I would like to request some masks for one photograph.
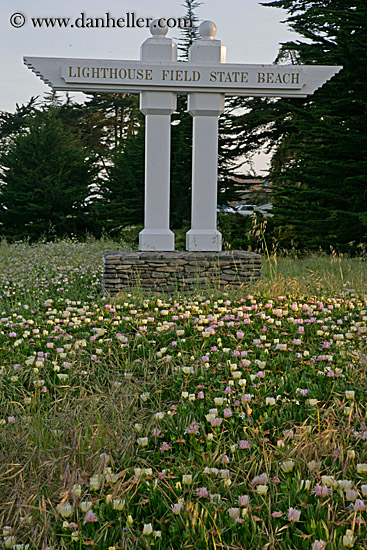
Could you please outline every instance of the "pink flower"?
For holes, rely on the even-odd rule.
[[[209,493],[206,487],[202,487],[202,488],[197,489],[196,494],[197,492],[197,496],[201,498],[205,498],[209,496]]]
[[[86,513],[83,524],[84,523],[85,524],[89,522],[97,522],[98,520],[97,516],[96,516],[92,510],[90,510]]]
[[[329,489],[326,485],[322,485],[318,484],[314,487],[313,492],[314,492],[316,496],[323,497],[327,497],[329,494]]]
[[[223,419],[219,417],[214,417],[216,418],[212,418],[211,421],[210,420],[212,426],[215,427],[220,426],[223,420]]]
[[[320,540],[315,540],[315,541],[312,546],[312,550],[324,550],[326,546],[327,542]]]
[[[170,449],[170,447],[168,443],[167,442],[163,442],[160,448],[162,452],[163,451],[166,451]]]
[[[247,495],[242,495],[238,497],[238,503],[240,507],[245,507],[249,506],[249,496]]]
[[[256,375],[258,378],[264,378],[265,376],[265,375],[264,371],[258,371]]]
[[[227,408],[223,410],[223,414],[225,418],[230,418],[232,415],[232,413],[231,409]]]
[[[222,458],[221,462],[224,463],[229,463],[230,461],[229,457],[226,455],[225,454]]]
[[[197,396],[197,399],[204,399],[204,395],[203,391],[200,391]]]
[[[271,513],[272,517],[277,518],[284,516],[282,515],[284,514],[280,511],[275,511]]]
[[[239,444],[239,448],[242,449],[250,449],[251,447],[251,443],[250,443],[246,440],[240,440]]]
[[[190,435],[197,434],[199,433],[199,425],[197,424],[192,424],[186,429],[184,433],[186,434],[186,433]]]
[[[353,507],[354,511],[365,511],[366,507],[363,500],[360,499],[356,499],[356,500]]]
[[[300,518],[301,513],[302,512],[298,510],[291,507],[290,507],[288,511],[288,520],[292,522],[298,522]]]
[[[260,476],[256,476],[252,481],[252,485],[266,485],[268,482],[268,477],[266,473],[262,473]]]

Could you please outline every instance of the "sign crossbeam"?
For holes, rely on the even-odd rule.
[[[151,23],[152,36],[141,45],[141,57],[139,61],[124,60],[78,59],[38,57],[25,57],[24,62],[33,72],[56,91],[113,92],[140,93],[140,108],[146,117],[145,124],[146,139],[145,150],[145,218],[144,229],[139,236],[139,249],[146,251],[174,251],[174,235],[169,226],[171,116],[177,106],[177,94],[188,94],[188,110],[193,118],[192,207],[191,228],[186,237],[186,248],[190,251],[220,251],[222,238],[217,227],[218,118],[224,109],[225,95],[246,96],[304,98],[313,93],[343,68],[339,66],[289,65],[261,65],[227,64],[225,60],[225,48],[219,40],[214,40],[216,29],[214,22],[204,21],[200,26],[201,39],[194,42],[190,49],[188,62],[177,62],[177,47],[174,41],[165,37],[168,29],[161,28],[156,20]]]
[[[180,62],[173,63],[133,61],[116,61],[110,60],[25,57],[24,62],[32,71],[56,91],[112,91],[134,93],[145,91],[169,91],[179,93],[189,93],[193,91],[208,93],[224,93],[228,95],[282,97],[306,97],[314,92],[339,71],[342,67],[330,66],[259,65],[229,64],[200,65]]]

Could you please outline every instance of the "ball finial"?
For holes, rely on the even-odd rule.
[[[202,39],[211,40],[213,40],[217,32],[217,28],[214,22],[210,21],[204,21],[200,24],[199,28],[199,32],[201,36]]]
[[[154,19],[150,24],[150,29],[152,36],[157,37],[163,37],[167,34],[168,30],[168,27],[163,19]]]

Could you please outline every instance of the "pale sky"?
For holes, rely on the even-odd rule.
[[[151,34],[147,28],[110,28],[106,29],[76,28],[34,28],[30,18],[49,17],[60,17],[76,19],[84,12],[86,17],[103,17],[107,12],[116,19],[126,16],[126,12],[134,12],[136,17],[169,18],[182,17],[185,13],[181,0],[99,0],[64,0],[57,2],[50,0],[0,0],[0,110],[14,111],[16,103],[21,104],[25,103],[33,96],[41,96],[50,89],[23,64],[23,56],[75,57],[130,60],[139,59],[141,43]],[[221,40],[227,47],[227,63],[272,63],[276,57],[280,43],[298,37],[280,22],[287,16],[282,10],[262,7],[258,0],[206,0],[196,11],[201,20],[207,19],[215,22],[218,29],[216,38]],[[13,27],[10,22],[12,14],[22,14],[26,23],[20,28]],[[256,160],[255,166],[257,171],[266,168],[266,159],[262,156]],[[167,36],[174,38],[179,38],[179,30],[171,29]],[[19,24],[21,19],[17,16],[14,23]]]

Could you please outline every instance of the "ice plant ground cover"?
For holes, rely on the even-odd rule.
[[[0,547],[16,549],[77,549],[90,547],[103,550],[143,548],[170,549],[231,549],[338,550],[342,548],[367,549],[367,489],[367,267],[362,259],[312,258],[274,261],[261,283],[235,292],[206,291],[197,296],[147,297],[137,292],[110,301],[100,295],[101,254],[107,243],[62,243],[0,247],[0,386]]]

